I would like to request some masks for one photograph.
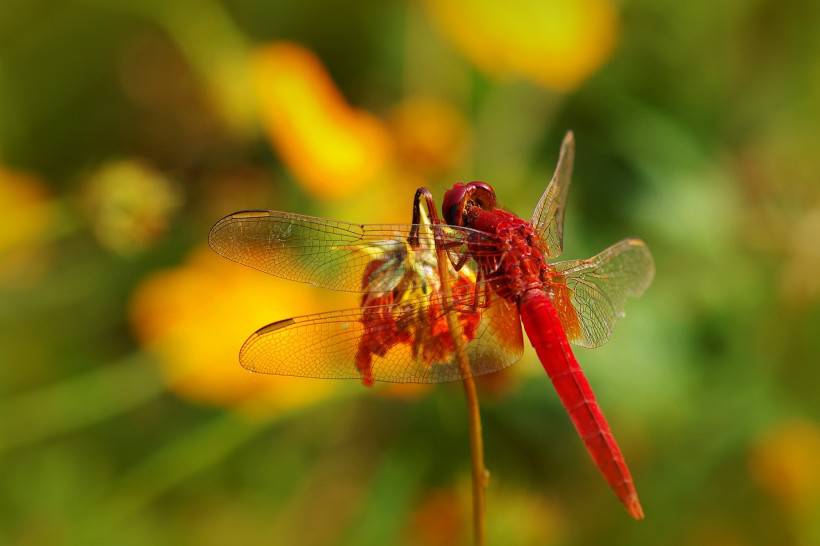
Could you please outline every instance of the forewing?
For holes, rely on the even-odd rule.
[[[577,345],[590,348],[600,346],[608,340],[617,319],[623,316],[626,298],[640,296],[650,284],[654,276],[654,263],[648,248],[643,241],[636,239],[626,239],[612,246],[590,259],[559,262],[551,265],[560,273],[553,287],[553,292],[570,341]],[[567,294],[571,307],[567,304],[563,294]]]
[[[563,228],[566,200],[572,174],[575,149],[573,132],[569,131],[566,135],[562,143],[557,165],[551,180],[538,202],[535,209],[531,220],[540,238],[546,254],[551,258],[556,258],[562,253],[563,243]]]
[[[442,325],[446,324],[444,312],[459,313],[462,320],[473,312],[477,321],[473,336],[465,343],[470,368],[467,375],[474,376],[489,373],[505,368],[520,358],[523,351],[523,340],[516,306],[492,295],[484,308],[475,308],[472,296],[465,294],[446,301],[439,299],[440,311],[429,315],[430,298],[380,307],[364,307],[303,316],[276,322],[262,328],[249,337],[241,349],[240,360],[243,367],[258,373],[319,378],[364,378],[367,374],[374,381],[406,383],[435,383],[459,380],[465,375],[459,367],[452,351],[436,354],[441,346]],[[415,323],[412,336],[396,343],[396,323],[405,326]],[[384,341],[373,352],[371,342],[376,338]],[[392,318],[373,322],[373,315]]]
[[[409,224],[384,225],[368,224],[354,224],[322,218],[275,211],[260,210],[238,212],[227,216],[214,225],[209,235],[209,243],[213,250],[224,257],[239,263],[279,277],[341,291],[366,292],[384,289],[363,283],[366,268],[374,262],[389,260],[405,262],[408,253],[418,255],[420,260],[429,260],[436,248],[432,225],[418,224],[418,244],[411,248],[406,242],[414,226]],[[440,240],[454,261],[467,252],[467,239],[475,243],[486,239],[488,252],[497,246],[492,243],[490,235],[467,228],[443,225],[438,227]]]

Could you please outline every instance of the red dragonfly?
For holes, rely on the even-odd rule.
[[[629,468],[569,343],[594,348],[609,340],[616,319],[623,315],[626,296],[638,296],[649,286],[654,274],[654,263],[646,245],[638,239],[625,239],[589,259],[548,263],[562,253],[565,204],[574,160],[574,139],[569,132],[563,142],[556,169],[529,222],[498,207],[493,187],[483,182],[458,183],[445,193],[442,210],[445,223],[440,221],[430,192],[421,187],[415,194],[412,224],[399,225],[356,224],[278,211],[243,211],[226,216],[213,227],[208,238],[212,248],[222,256],[279,277],[337,290],[361,293],[360,307],[280,320],[263,327],[250,336],[239,353],[242,366],[254,372],[320,378],[358,378],[367,386],[375,381],[431,383],[453,381],[501,370],[519,359],[523,351],[522,325],[588,452],[631,516],[641,520],[643,513]],[[459,335],[470,367],[458,366],[454,336]],[[447,319],[457,318],[460,332],[450,332]]]

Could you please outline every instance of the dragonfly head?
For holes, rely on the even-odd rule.
[[[475,181],[467,183],[457,183],[445,193],[442,205],[442,213],[447,224],[463,226],[470,216],[470,211],[476,207],[485,210],[493,210],[496,205],[496,197],[493,188],[485,182]]]

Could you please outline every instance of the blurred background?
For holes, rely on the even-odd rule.
[[[606,347],[577,351],[634,473],[647,518],[639,524],[629,519],[590,461],[532,352],[509,371],[480,380],[489,484],[487,525],[490,545],[820,545],[820,197],[818,139],[820,112],[820,11],[816,3],[751,1],[658,3],[644,0],[385,1],[381,2],[222,0],[71,1],[4,0],[0,16],[0,489],[0,543],[12,545],[114,544],[121,545],[462,545],[470,543],[470,459],[461,386],[363,388],[356,383],[255,376],[238,367],[237,352],[246,336],[266,323],[289,316],[353,305],[356,299],[272,278],[216,257],[205,245],[209,226],[234,209],[273,208],[360,222],[409,222],[414,188],[427,184],[438,197],[455,180],[491,181],[507,209],[528,217],[548,180],[565,130],[575,130],[578,154],[565,231],[565,257],[588,257],[626,235],[646,239],[658,263],[655,282],[642,299],[631,303]]]

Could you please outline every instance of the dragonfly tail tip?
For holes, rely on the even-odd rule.
[[[644,519],[644,513],[641,505],[637,497],[633,497],[626,502],[626,507],[631,517],[632,517],[636,520],[640,520]]]

